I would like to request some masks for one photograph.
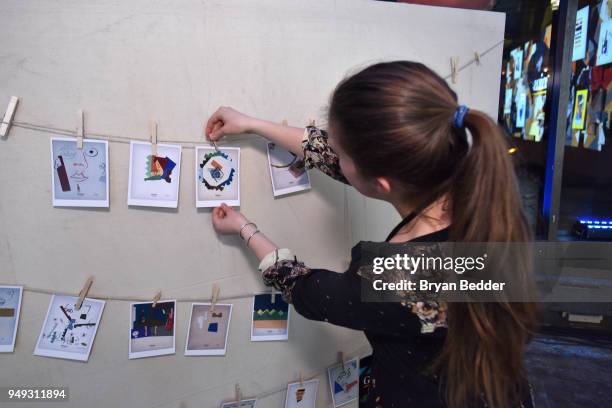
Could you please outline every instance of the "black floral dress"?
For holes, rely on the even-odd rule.
[[[433,301],[417,302],[408,301],[394,302],[362,302],[361,289],[362,280],[371,278],[359,267],[363,246],[379,246],[383,249],[392,246],[386,242],[359,241],[351,250],[351,263],[344,273],[307,267],[290,250],[285,248],[274,251],[263,258],[259,266],[265,284],[274,287],[282,293],[284,299],[293,305],[296,311],[308,319],[323,321],[364,332],[372,348],[372,384],[368,396],[360,399],[360,407],[377,408],[422,407],[442,407],[438,377],[427,370],[441,350],[447,332],[446,315],[446,305],[442,302]],[[302,146],[304,153],[304,161],[307,168],[316,168],[337,180],[349,184],[340,170],[337,156],[328,145],[326,131],[309,125],[305,130]],[[448,230],[444,229],[415,239],[409,242],[442,242],[448,240]],[[530,388],[524,399],[523,408],[532,407]]]

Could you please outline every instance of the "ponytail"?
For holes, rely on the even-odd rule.
[[[449,303],[448,308],[448,337],[438,363],[448,384],[445,388],[445,398],[449,407],[469,407],[474,401],[474,395],[479,395],[490,407],[503,408],[519,405],[521,396],[525,392],[520,388],[526,377],[523,362],[525,348],[535,329],[537,310],[535,304],[512,302],[472,302],[468,303]],[[507,151],[507,146],[500,128],[485,113],[471,109],[466,115],[465,124],[472,138],[472,146],[455,175],[451,192],[452,202],[452,223],[450,227],[450,240],[461,242],[529,242],[531,237],[519,197],[517,181]],[[527,258],[516,260],[519,267],[513,270],[513,279],[528,280],[520,273],[527,273]]]

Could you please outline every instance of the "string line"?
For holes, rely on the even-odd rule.
[[[67,129],[14,120],[11,124],[12,126],[44,133],[75,137],[78,135],[76,130]],[[100,140],[106,140],[118,143],[128,143],[131,141],[136,141],[149,142],[149,139],[141,138],[134,138],[112,135],[108,135],[96,133],[85,133],[84,137],[89,139]],[[192,148],[203,143],[208,143],[212,146],[212,142],[207,140],[195,141],[173,141],[159,141],[159,143],[178,144],[187,148]],[[246,141],[256,139],[268,141],[267,139],[259,135],[253,135],[243,136],[232,136],[229,142],[240,141]],[[481,57],[485,56],[499,46],[503,44],[504,40],[501,40],[478,55]],[[457,69],[457,74],[476,62],[476,56]],[[452,76],[452,72],[443,78],[448,81]],[[8,122],[1,121],[2,124],[8,124]],[[221,144],[217,140],[216,144]]]

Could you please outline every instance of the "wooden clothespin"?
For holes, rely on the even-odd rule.
[[[450,61],[451,63],[451,79],[453,84],[455,84],[457,81],[457,68],[459,60],[459,57],[451,57]]]
[[[238,383],[236,383],[235,386],[235,398],[237,402],[237,407],[240,408],[240,407],[242,404],[242,393],[240,387]]]
[[[157,123],[154,121],[150,121],[149,126],[150,135],[151,151],[151,155],[153,156],[157,155]]]
[[[16,109],[19,99],[18,97],[12,96],[10,100],[5,114],[2,122],[0,126],[0,137],[7,137],[11,126]]]
[[[274,287],[272,288],[271,297],[271,303],[273,304],[275,303],[276,291]]]
[[[211,300],[210,313],[212,314],[214,311],[215,306],[217,302],[220,290],[219,285],[215,283],[216,284],[213,284]]]
[[[79,298],[75,305],[75,308],[77,311],[81,309],[82,304],[90,289],[93,283],[93,277],[89,277],[86,281],[84,285],[79,293]]]
[[[476,51],[475,50],[474,54],[476,65],[480,65],[481,63],[480,57],[481,58],[480,54]]]
[[[152,307],[155,308],[157,304],[157,303],[161,298],[161,291],[158,291],[156,295],[155,295],[153,299],[153,303]]]
[[[343,370],[345,370],[345,355],[343,351],[340,351],[339,353],[339,357],[341,364]]]
[[[83,110],[78,110],[77,113],[77,125],[76,129],[77,145],[77,149],[81,150],[83,149],[84,129],[84,115]]]
[[[303,372],[300,369],[299,374],[299,382],[300,386],[303,386],[304,380]]]
[[[315,119],[313,119],[311,118],[309,122],[309,126],[315,126]]]
[[[283,126],[288,126],[288,122],[287,119],[283,119],[281,123]]]

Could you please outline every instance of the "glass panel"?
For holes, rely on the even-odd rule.
[[[612,235],[612,145],[610,125],[612,106],[612,30],[612,2],[605,0],[580,1],[578,6],[571,74],[569,103],[567,109],[567,126],[560,208],[559,239],[566,240],[585,239],[604,240]],[[580,220],[593,221],[590,226],[587,222],[580,224]]]
[[[552,33],[556,13],[549,2],[515,1],[499,1],[493,9],[507,14],[500,98],[499,123],[508,132],[509,152],[513,156],[516,167],[526,212],[535,237],[541,239],[546,237],[545,222],[542,208],[548,132],[549,114],[551,102],[549,97],[552,87],[553,58]]]

